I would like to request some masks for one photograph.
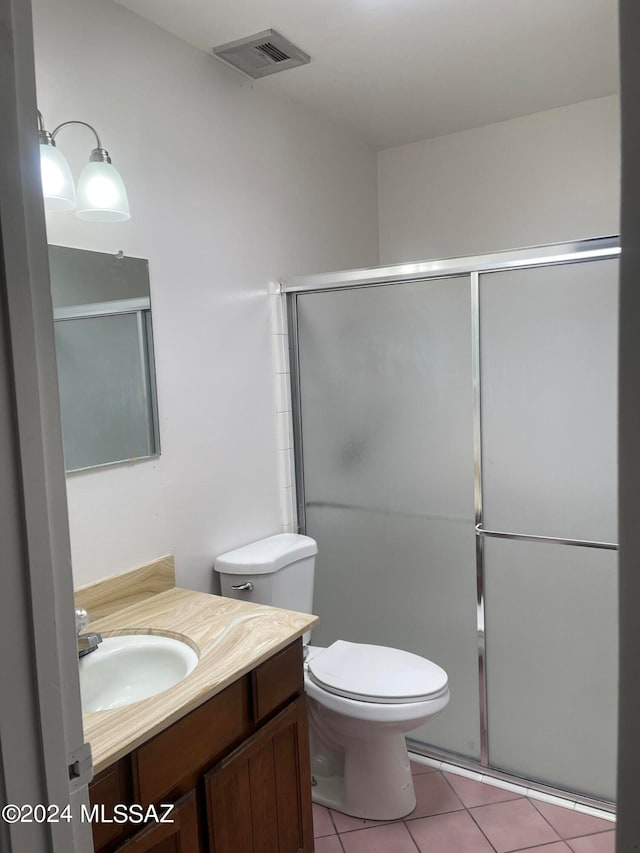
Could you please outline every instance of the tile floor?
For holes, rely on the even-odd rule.
[[[423,765],[412,763],[417,802],[415,810],[403,820],[388,822],[369,821],[350,817],[318,805],[314,804],[315,853],[452,853],[509,853],[526,850],[536,853],[615,853],[615,823],[532,799],[489,785]]]

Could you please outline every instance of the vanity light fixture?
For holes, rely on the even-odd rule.
[[[97,131],[88,123],[76,120],[63,122],[50,133],[45,129],[42,114],[38,110],[38,124],[42,186],[46,211],[75,210],[80,219],[97,222],[116,222],[130,220],[130,213],[128,199],[122,178],[111,162],[109,154],[103,147]],[[92,131],[96,138],[96,147],[91,151],[89,162],[84,166],[78,181],[77,196],[68,162],[56,146],[55,137],[62,128],[70,125],[81,125]]]

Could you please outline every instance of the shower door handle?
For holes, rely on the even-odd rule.
[[[553,543],[606,550],[618,550],[618,544],[606,542],[556,537],[542,535],[517,533],[484,529],[480,523],[475,526],[475,536],[524,541]]]

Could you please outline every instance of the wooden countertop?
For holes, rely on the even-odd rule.
[[[318,617],[178,588],[173,588],[92,622],[89,629],[105,636],[136,633],[164,634],[186,641],[199,653],[199,661],[192,673],[169,690],[128,706],[84,715],[84,734],[92,748],[94,773],[98,773],[194,709],[301,636],[318,622]]]

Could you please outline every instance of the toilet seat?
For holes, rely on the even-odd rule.
[[[308,678],[319,688],[338,697],[381,705],[412,704],[426,702],[448,694],[448,678],[446,672],[436,664],[415,654],[387,647],[355,643],[340,640],[323,650],[316,650],[308,659]]]

